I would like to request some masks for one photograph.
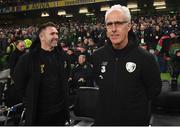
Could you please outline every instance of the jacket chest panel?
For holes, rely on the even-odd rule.
[[[104,59],[99,63],[98,70],[99,80],[106,83],[107,82],[111,82],[117,83],[122,81],[127,82],[137,82],[138,79],[140,79],[140,62],[135,60],[134,58],[116,58],[112,59],[112,58],[110,59]]]

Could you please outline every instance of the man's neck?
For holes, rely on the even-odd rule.
[[[53,51],[54,49],[54,47],[52,47],[41,45],[41,48],[46,51]]]
[[[128,41],[125,41],[125,42],[117,44],[112,44],[115,50],[116,49],[123,49],[125,46],[126,48],[126,46],[128,43]]]

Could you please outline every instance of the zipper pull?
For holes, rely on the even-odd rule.
[[[119,60],[117,56],[115,59],[116,62]]]

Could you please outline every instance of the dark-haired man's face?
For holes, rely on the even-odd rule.
[[[45,47],[42,49],[46,48],[44,49],[51,49],[57,46],[58,40],[58,32],[56,28],[54,27],[48,26],[50,27],[47,27],[43,30],[42,31],[40,34],[41,46],[41,47]]]

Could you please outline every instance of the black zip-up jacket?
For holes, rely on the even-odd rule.
[[[72,76],[73,80],[74,81],[76,85],[78,85],[78,82],[79,79],[82,78],[85,80],[85,84],[84,85],[86,86],[93,87],[93,70],[91,66],[88,62],[86,62],[82,64],[75,64],[77,65],[73,68],[72,72]],[[79,86],[77,86],[78,89]]]
[[[161,83],[160,74],[158,66],[154,58],[154,56],[143,49],[137,46],[136,43],[129,40],[127,46],[121,50],[114,50],[110,42],[98,50],[93,54],[93,61],[94,73],[97,85],[99,86],[99,96],[97,104],[97,111],[95,121],[95,125],[149,125],[150,115],[150,101],[160,93],[162,84]]]
[[[24,103],[26,108],[25,119],[25,124],[28,125],[34,125],[35,123],[36,118],[37,114],[37,106],[40,86],[41,74],[42,69],[40,63],[40,44],[39,40],[36,40],[32,46],[29,53],[24,54],[19,60],[15,68],[14,75],[14,81],[16,90],[18,95],[19,101]],[[63,104],[58,108],[67,111],[67,120],[69,119],[68,108],[68,87],[67,83],[69,66],[67,57],[65,53],[60,46],[54,49],[57,55],[57,59],[59,62],[58,68],[57,69],[61,76],[61,77],[58,78],[63,80],[61,81],[62,89],[64,89],[59,91],[63,91],[62,96],[63,94],[62,101],[59,103]]]
[[[10,75],[13,80],[13,75],[15,66],[19,59],[19,57],[25,53],[25,51],[21,51],[16,48],[14,52],[12,52],[12,54],[10,56],[9,60],[10,74]]]

